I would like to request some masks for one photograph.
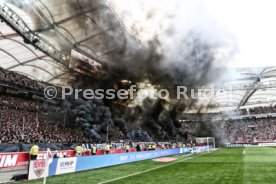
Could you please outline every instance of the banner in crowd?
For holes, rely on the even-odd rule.
[[[28,179],[35,179],[44,177],[45,175],[50,176],[80,171],[88,170],[98,168],[106,167],[116,165],[133,162],[144,160],[173,155],[180,154],[180,150],[183,148],[177,148],[173,149],[159,150],[151,151],[147,151],[127,153],[105,155],[93,156],[80,157],[66,158],[61,158],[53,159],[53,162],[49,166],[48,172],[45,164],[42,160],[36,160],[31,162],[29,169],[29,175]],[[187,151],[191,151],[188,148]]]
[[[40,149],[40,151],[46,151],[48,147],[49,148],[52,150],[71,150],[75,149],[76,146],[80,145],[85,149],[92,149],[93,145],[96,145],[97,149],[101,150],[102,148],[103,150],[106,144],[104,143],[100,144],[90,143],[73,143],[69,144],[53,143],[39,143],[38,145]],[[18,143],[12,144],[14,143],[0,143],[0,153],[3,152],[22,152],[29,151],[33,144],[28,144]],[[147,145],[152,144],[156,144],[156,142],[129,142],[131,143],[125,142],[111,142],[110,146],[117,149],[121,149],[124,148],[128,143],[130,146],[131,147],[136,147],[137,143],[138,144],[143,147],[147,147]],[[158,145],[163,145],[170,144],[172,143],[166,142],[158,142]],[[184,143],[178,143],[181,145]]]
[[[30,148],[35,144],[31,144],[15,143],[16,144],[11,143],[0,143],[0,153],[3,152],[23,152],[30,151]],[[40,151],[46,151],[48,147],[49,148],[52,150],[70,150],[75,148],[75,146],[80,144],[67,144],[54,143],[56,144],[48,143],[39,143],[38,145],[40,149]]]

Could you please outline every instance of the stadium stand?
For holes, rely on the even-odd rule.
[[[275,136],[276,128],[276,118],[270,117],[266,117],[268,118],[259,118],[230,120],[226,121],[223,128],[224,138],[228,140],[228,142],[235,143],[239,143],[260,142],[271,142],[276,140],[276,134]]]
[[[249,108],[245,109],[233,110],[234,113],[240,115],[253,115],[264,114],[275,113],[276,111],[276,107],[275,105],[273,106],[261,106]]]
[[[248,109],[248,114],[260,114],[275,113],[276,111],[276,106],[259,106],[261,107],[256,107]]]
[[[181,125],[181,130],[184,132],[186,132],[190,134],[195,135],[197,130],[198,130],[199,126],[199,123],[198,122],[190,121],[184,121],[186,122],[182,122]]]
[[[47,118],[47,114],[43,112],[43,100],[40,101],[18,95],[12,95],[3,93],[0,97],[0,123],[1,127],[0,134],[0,143],[32,143],[36,142],[45,143],[88,143],[86,142],[101,143],[106,140],[92,140],[92,138],[88,138],[81,135],[80,131],[73,128],[60,126],[63,123],[59,122],[55,122]],[[43,92],[43,87],[39,82],[21,74],[11,71],[6,70],[0,67],[0,85],[18,89],[21,90],[27,90],[33,92]],[[142,137],[138,137],[135,139],[130,140],[125,134],[110,134],[109,140],[114,142],[122,140],[127,141],[125,142],[132,141],[141,142],[145,141]],[[181,129],[186,132],[194,135],[198,127],[197,123],[190,121],[182,122]],[[171,137],[169,141],[176,141],[177,137]],[[152,135],[153,141],[159,141]]]
[[[15,87],[23,88],[25,89],[34,91],[39,92],[43,91],[43,89],[41,85],[39,85],[37,81],[33,80],[26,76],[15,72],[13,71],[9,71],[4,69],[0,67],[0,80],[2,84],[4,84]]]
[[[43,107],[41,103],[31,100],[23,99],[18,97],[4,96],[0,96],[0,119],[1,129],[0,138],[2,143],[6,142],[13,143],[23,142],[24,143],[42,142],[49,143],[60,143],[83,142],[88,142],[87,138],[82,137],[78,131],[71,128],[65,127],[59,127],[57,123],[47,119],[46,115],[41,111]]]
[[[47,143],[75,143],[100,142],[93,139],[82,136],[78,130],[72,128],[59,126],[62,123],[53,121],[48,119],[46,114],[43,111],[43,105],[41,102],[16,96],[4,95],[0,95],[0,125],[1,123],[0,139],[2,143],[32,143],[36,142]],[[193,122],[182,122],[182,129],[191,134],[195,134],[197,127],[198,129],[198,124]],[[124,136],[118,136],[114,135],[110,137],[110,141],[118,141],[120,140],[131,141]],[[136,140],[130,140],[133,141],[145,141],[141,138]]]

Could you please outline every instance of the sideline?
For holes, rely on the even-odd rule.
[[[161,168],[169,166],[177,163],[186,161],[187,160],[199,157],[205,155],[209,153],[210,153],[212,152],[207,152],[199,155],[197,155],[193,157],[188,157],[175,162],[164,165],[150,169],[144,171],[138,172],[128,175],[116,178],[102,182],[97,183],[99,184],[103,184],[111,182],[118,180],[127,178],[133,176],[138,175],[144,173],[145,173]],[[209,150],[213,152],[219,149],[214,149],[216,150]],[[187,156],[193,155],[194,154],[191,154]]]

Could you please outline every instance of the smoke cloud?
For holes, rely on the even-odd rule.
[[[127,23],[127,17],[132,17],[129,12],[118,13],[116,3],[109,1],[110,5],[118,17],[118,19],[108,19],[103,14],[106,25],[116,25],[121,21],[128,27],[128,31],[121,27],[113,30],[109,30],[100,36],[101,45],[93,44],[93,39],[85,43],[91,45],[91,50],[106,50],[113,49],[107,54],[100,57],[103,63],[105,74],[95,79],[77,75],[74,81],[71,81],[72,86],[86,88],[101,88],[103,89],[120,87],[120,81],[126,79],[135,84],[139,82],[149,81],[150,84],[171,90],[171,99],[165,100],[158,99],[154,100],[146,98],[141,105],[129,108],[130,101],[120,101],[116,99],[112,101],[106,100],[102,101],[92,100],[87,101],[70,99],[62,103],[60,111],[65,111],[70,116],[70,120],[75,126],[80,128],[86,135],[99,139],[108,131],[114,134],[120,132],[129,139],[158,140],[167,140],[179,138],[184,135],[187,137],[184,132],[180,130],[181,126],[178,119],[182,112],[195,105],[195,102],[182,100],[176,101],[174,93],[177,85],[184,85],[191,88],[196,88],[214,81],[221,75],[221,71],[218,67],[225,66],[230,61],[235,52],[235,45],[233,37],[225,30],[218,25],[208,14],[204,8],[198,1],[190,2],[177,0],[173,1],[158,1],[159,6],[149,8],[140,0],[138,6],[143,10],[147,10],[143,12],[144,21],[138,22]],[[86,25],[86,32],[93,31],[92,26]],[[169,8],[165,8],[168,4],[170,2]],[[139,26],[143,23],[147,26]],[[108,15],[114,15],[109,12]],[[81,22],[76,25],[80,26]],[[137,42],[139,39],[141,43]]]
[[[70,126],[77,128],[83,132],[83,135],[94,138],[100,140],[106,140],[105,136],[108,131],[112,132],[112,129],[114,125],[111,113],[109,107],[105,106],[103,102],[99,100],[90,100],[76,99],[72,96],[64,100],[59,102],[59,105],[54,101],[50,100],[46,101],[44,107],[48,110],[48,114],[52,117],[58,117],[61,115],[66,118],[64,121],[68,122]]]

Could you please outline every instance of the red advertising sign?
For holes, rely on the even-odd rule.
[[[0,153],[0,168],[8,168],[15,167],[28,166],[29,164],[30,159],[29,154],[28,152],[14,152],[10,153]],[[58,156],[58,157],[62,157],[65,155],[69,157],[73,157],[75,155],[75,151],[73,150],[62,150],[57,152]],[[39,152],[37,159],[39,160],[46,159],[46,151],[42,151],[44,152]],[[111,149],[110,152],[110,154],[115,154],[122,153],[125,151],[122,149]],[[96,156],[97,155],[102,155],[104,154],[104,150],[97,150]],[[90,151],[86,151],[85,153],[84,151],[84,156],[86,156],[90,155]],[[130,148],[129,152],[134,152],[137,150],[134,148]]]
[[[28,166],[30,158],[29,157],[29,153],[27,152],[14,152],[10,153],[0,153],[0,168],[18,167],[24,166]],[[63,155],[69,156],[74,156],[75,152],[76,151],[70,150],[64,150],[62,151],[58,151],[58,155],[59,157],[63,157]],[[37,159],[45,159],[46,157],[46,151],[42,152],[39,152]]]

